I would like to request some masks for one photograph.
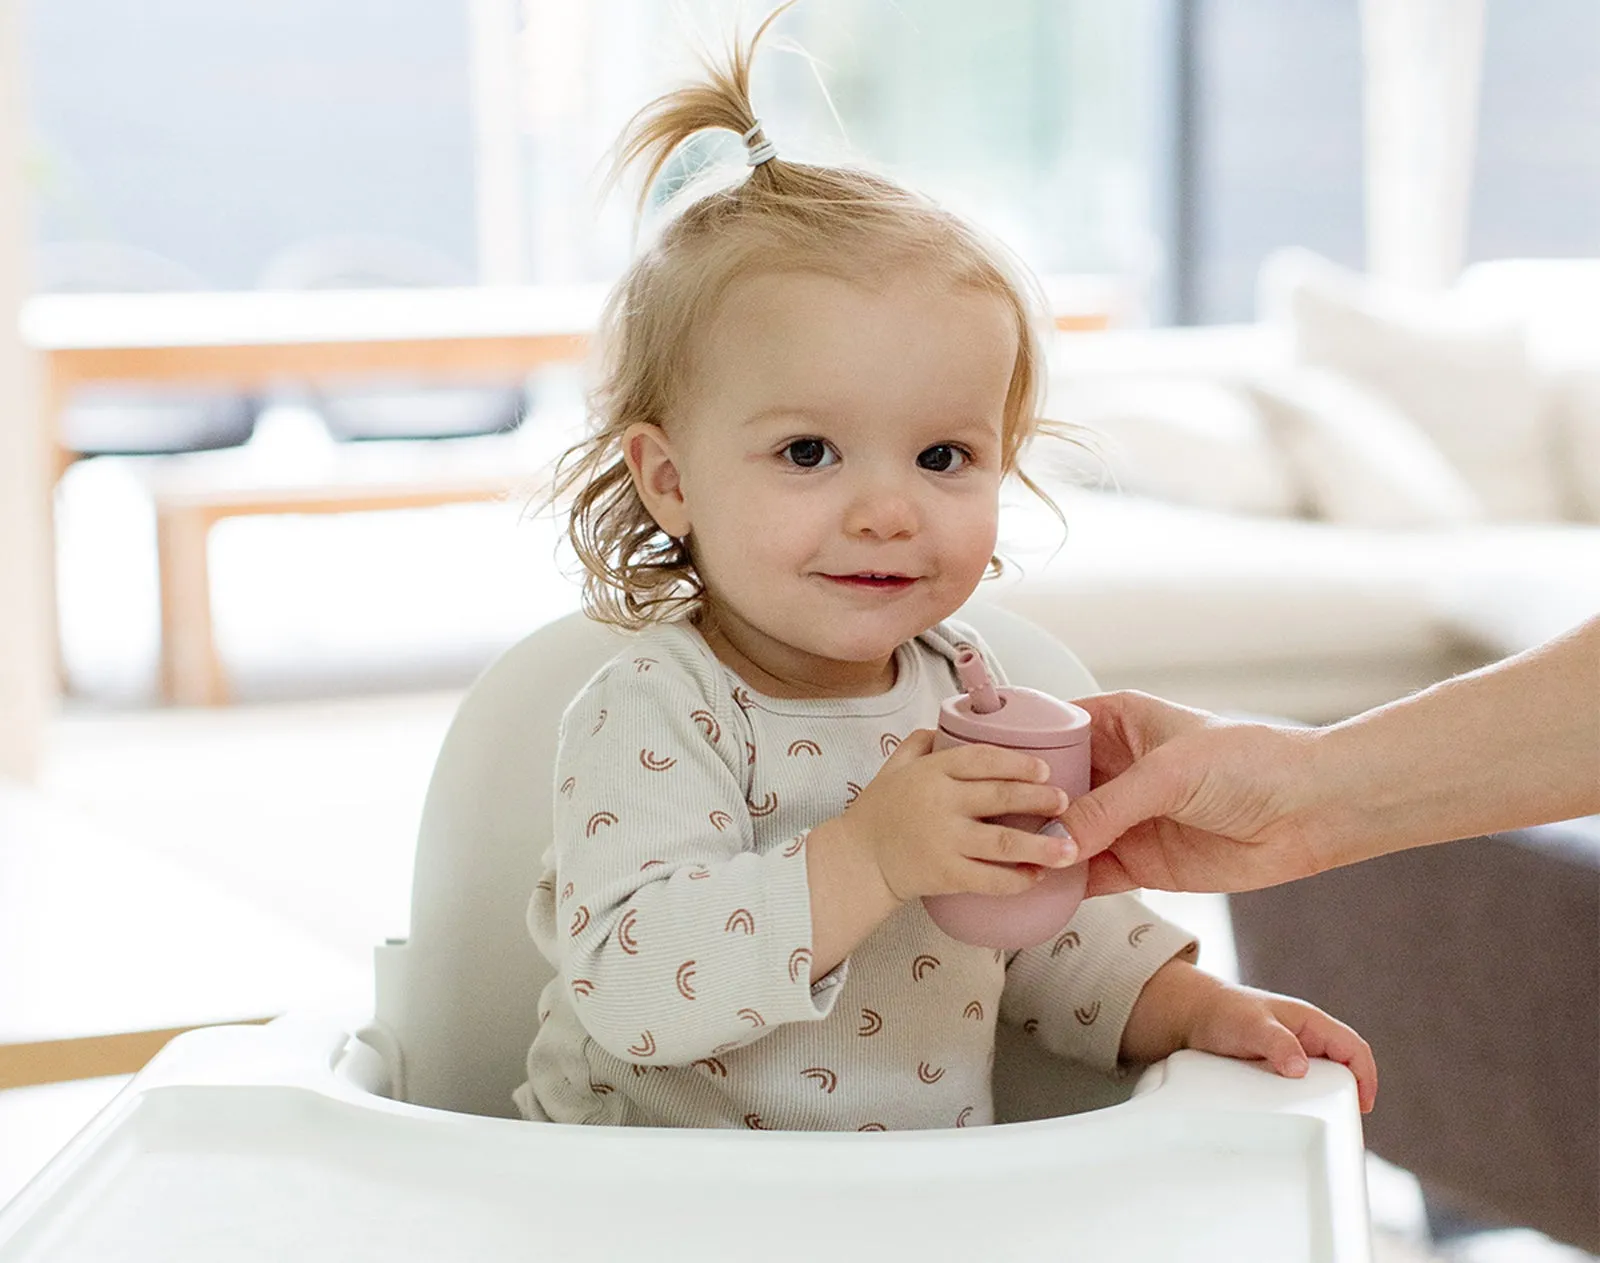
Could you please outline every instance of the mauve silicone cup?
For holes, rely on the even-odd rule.
[[[1028,688],[990,685],[979,661],[976,672],[966,660],[957,665],[970,691],[943,702],[934,750],[975,742],[1024,749],[1047,762],[1051,769],[1050,783],[1074,797],[1090,791],[1090,716],[1081,708]],[[1051,870],[1030,890],[1010,897],[966,893],[925,897],[924,905],[938,928],[960,941],[989,948],[1020,949],[1047,941],[1065,927],[1082,900],[1087,878],[1086,864]],[[1060,827],[1050,818],[1035,816],[1001,816],[994,822],[1029,831]],[[978,709],[985,703],[995,703],[994,709]]]

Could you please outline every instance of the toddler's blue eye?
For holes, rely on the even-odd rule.
[[[948,472],[961,467],[971,458],[962,449],[949,444],[941,444],[930,447],[919,454],[917,461],[920,468],[935,472]]]
[[[784,454],[794,465],[804,468],[816,468],[828,463],[831,454],[826,443],[819,439],[808,438],[793,441],[785,447]]]

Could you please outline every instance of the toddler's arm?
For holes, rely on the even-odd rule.
[[[536,894],[530,918],[537,940],[571,990],[574,1009],[588,1034],[614,1055],[640,1064],[683,1064],[753,1040],[782,1023],[820,1019],[830,1010],[837,987],[812,995],[810,910],[803,836],[766,854],[755,853],[749,804],[744,799],[745,746],[728,717],[676,663],[651,661],[646,671],[624,657],[593,682],[564,717],[556,770],[554,872]]]

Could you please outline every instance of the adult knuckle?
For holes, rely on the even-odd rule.
[[[1076,801],[1076,807],[1084,824],[1096,832],[1109,826],[1109,816],[1106,805],[1092,797],[1079,797]]]

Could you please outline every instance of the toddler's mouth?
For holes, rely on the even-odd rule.
[[[898,590],[909,586],[916,582],[915,578],[903,575],[873,572],[861,572],[857,573],[837,575],[829,574],[823,576],[834,582],[850,586],[875,590]]]

